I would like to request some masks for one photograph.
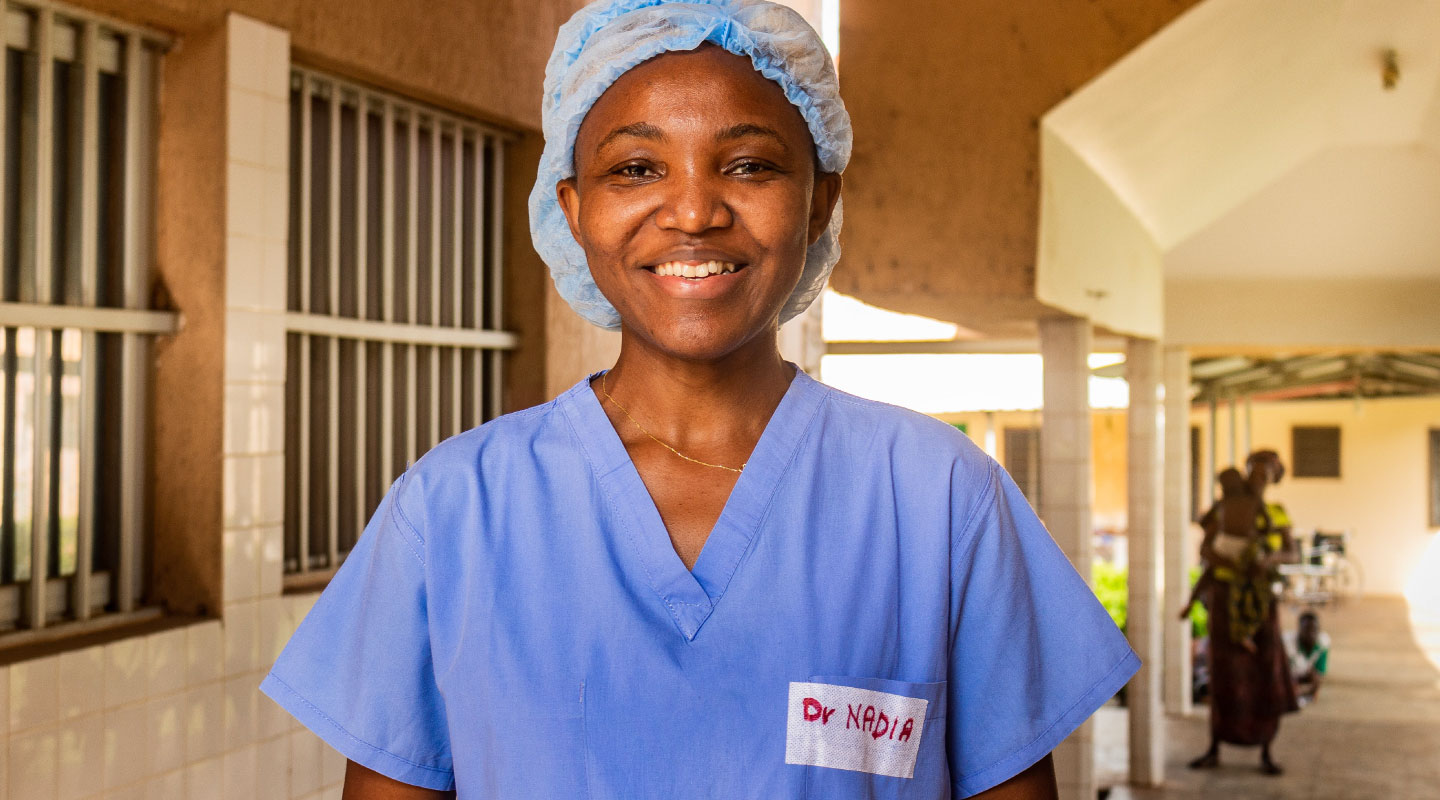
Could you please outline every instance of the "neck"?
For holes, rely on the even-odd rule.
[[[683,449],[688,445],[709,449],[757,440],[790,384],[795,372],[780,357],[775,334],[760,336],[735,351],[712,361],[679,359],[646,346],[641,338],[624,330],[620,356],[605,378],[605,390],[643,423],[646,429],[672,446]]]

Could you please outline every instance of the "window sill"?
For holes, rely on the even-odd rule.
[[[0,666],[152,633],[205,621],[205,618],[183,615],[166,615],[161,607],[149,607],[131,612],[107,614],[83,621],[59,623],[36,631],[23,629],[0,634]]]

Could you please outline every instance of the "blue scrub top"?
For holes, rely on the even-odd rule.
[[[478,798],[716,798],[940,798],[975,794],[1013,777],[1044,756],[1130,679],[1140,661],[1002,470],[954,428],[919,414],[847,395],[796,372],[691,572],[676,555],[653,501],[586,379],[548,404],[500,418],[438,445],[396,481],[348,558],[289,643],[260,688],[347,757],[402,782]]]

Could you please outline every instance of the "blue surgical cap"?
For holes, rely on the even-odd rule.
[[[545,146],[529,202],[532,243],[549,268],[559,293],[582,317],[601,328],[618,329],[621,318],[593,281],[583,250],[573,236],[556,198],[556,183],[572,176],[576,134],[593,103],[625,72],[666,51],[692,51],[707,41],[750,59],[758,73],[776,82],[807,123],[822,172],[839,173],[845,168],[851,154],[851,122],[839,95],[836,73],[831,58],[815,31],[793,10],[765,0],[691,0],[685,3],[662,0],[599,0],[578,11],[561,29],[546,69],[542,114]],[[782,323],[803,312],[820,293],[840,254],[841,204],[837,201],[829,226],[808,251],[801,278],[781,313]]]

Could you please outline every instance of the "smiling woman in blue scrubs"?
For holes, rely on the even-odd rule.
[[[498,419],[440,444],[396,481],[349,557],[267,676],[262,689],[349,759],[345,797],[602,798],[1044,798],[1056,793],[1049,751],[1125,683],[1139,662],[1002,470],[949,425],[824,387],[779,357],[777,327],[814,298],[838,255],[840,173],[849,154],[849,128],[828,57],[811,29],[791,11],[753,0],[674,4],[645,0],[608,0],[583,9],[562,31],[547,76],[545,154],[532,203],[532,232],[564,295],[587,319],[622,330],[622,353],[612,369],[584,380],[548,404]]]

